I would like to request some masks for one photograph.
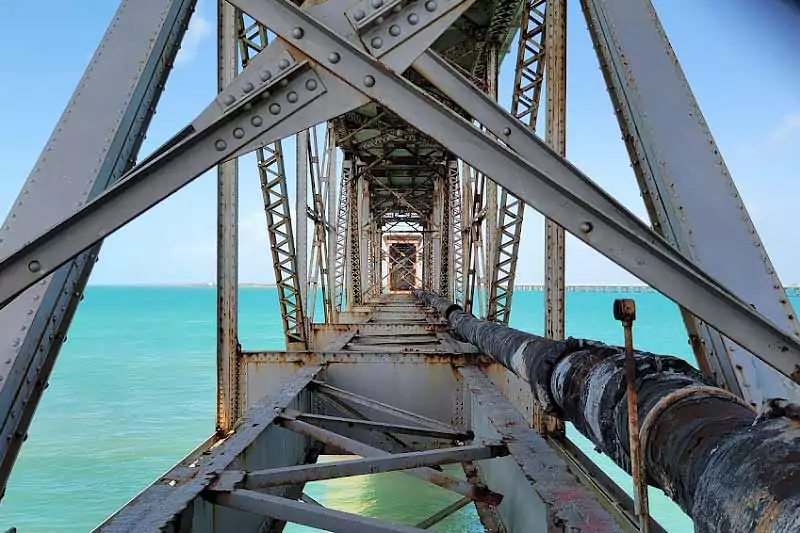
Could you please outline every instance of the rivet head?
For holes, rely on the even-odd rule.
[[[261,72],[260,76],[261,80],[265,82],[269,80],[272,76],[272,75],[271,71],[267,70]]]
[[[272,94],[268,91],[263,91],[261,95],[261,98],[265,100],[269,99],[271,95]]]
[[[340,59],[340,55],[336,52],[332,52],[329,56],[328,58],[331,63],[338,63]]]
[[[395,5],[392,9],[393,13],[395,13],[396,14],[401,12],[402,10],[402,5],[398,4],[399,5]]]
[[[226,141],[220,139],[215,142],[215,147],[218,151],[222,151],[226,149],[227,145]]]
[[[310,79],[306,81],[305,85],[306,89],[310,91],[314,91],[317,87],[317,83],[315,79]]]
[[[244,93],[248,93],[252,91],[254,89],[254,85],[252,83],[248,82],[243,85],[242,89]]]
[[[382,47],[383,43],[383,41],[381,37],[374,37],[371,41],[371,46],[376,49],[378,49]]]
[[[289,67],[290,64],[289,60],[285,58],[280,60],[278,65],[281,70],[284,70]]]
[[[260,116],[256,115],[257,116],[252,117],[250,123],[255,127],[261,127],[263,124],[263,120]]]
[[[41,264],[38,260],[34,260],[30,262],[29,261],[28,267],[29,271],[33,273],[38,273],[41,269]]]
[[[587,234],[591,232],[593,228],[593,226],[590,222],[586,221],[581,223],[579,228],[581,232]]]
[[[226,105],[230,105],[234,103],[235,101],[235,97],[232,95],[228,95],[224,97],[224,102]]]
[[[287,101],[291,103],[296,103],[298,100],[298,96],[296,92],[292,91],[287,94]]]
[[[375,84],[375,78],[370,75],[366,75],[368,76],[365,76],[363,81],[365,86],[369,87],[373,87]]]
[[[503,134],[507,136],[511,134],[511,129],[509,127],[505,127],[503,131]]]
[[[383,4],[383,0],[372,0],[371,4],[373,8],[377,9],[381,7]]]
[[[285,87],[288,85],[289,81],[286,79],[282,79],[279,84],[281,87]]]
[[[303,37],[304,33],[303,29],[299,27],[295,27],[292,31],[292,36],[296,39],[300,39]]]
[[[354,17],[356,21],[359,21],[363,19],[366,15],[366,14],[363,10],[359,9],[354,12]]]
[[[238,127],[233,130],[233,135],[236,139],[240,139],[244,137],[245,133],[245,131],[241,128]]]
[[[375,20],[376,24],[379,25],[383,24],[384,20],[385,20],[382,16],[378,16]]]
[[[430,12],[432,12],[436,10],[438,6],[435,0],[428,0],[425,4],[425,9]]]
[[[389,34],[394,37],[396,37],[400,35],[401,34],[401,30],[400,26],[396,25],[392,25],[389,29]]]
[[[414,13],[412,13],[408,15],[407,19],[409,24],[411,25],[415,25],[419,22],[419,18],[418,14]]]
[[[269,112],[274,115],[275,115],[279,114],[281,110],[281,106],[276,103],[274,103],[269,106]]]

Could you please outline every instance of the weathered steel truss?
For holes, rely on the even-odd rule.
[[[218,170],[218,334],[217,434],[100,527],[107,532],[149,527],[185,531],[278,531],[287,520],[344,531],[419,531],[472,502],[487,529],[516,531],[565,529],[633,530],[638,513],[630,499],[565,437],[559,414],[581,421],[554,380],[536,381],[562,365],[570,371],[579,363],[562,355],[583,349],[594,370],[609,361],[589,343],[559,343],[541,373],[531,365],[540,339],[515,333],[514,341],[493,343],[507,328],[480,322],[444,301],[436,315],[405,293],[419,286],[449,297],[493,321],[508,323],[525,203],[547,217],[546,337],[564,336],[564,230],[569,232],[680,304],[696,346],[702,370],[735,394],[699,384],[692,369],[682,370],[691,386],[668,393],[669,404],[646,405],[645,438],[657,414],[693,395],[721,399],[749,424],[754,416],[738,396],[755,405],[770,394],[798,399],[800,327],[750,222],[730,179],[659,24],[649,0],[582,0],[588,24],[656,232],[644,224],[564,159],[566,16],[564,0],[429,0],[425,2],[324,0],[299,6],[288,0],[233,0],[219,3],[219,94],[193,122],[143,162],[132,164],[193,6],[189,0],[144,0],[123,4],[92,65],[0,234],[0,327],[10,345],[1,392],[0,479],[5,482],[103,238],[215,166]],[[237,156],[256,151],[287,352],[242,352],[237,336]],[[302,494],[304,482],[399,469],[464,497],[411,528],[326,509]],[[497,65],[510,44],[518,19],[521,27],[511,114],[497,105]],[[293,227],[281,140],[296,134],[297,192]],[[768,428],[785,427],[799,408],[786,402],[770,403]],[[364,457],[341,464],[314,465],[317,456],[337,449]],[[651,472],[664,468],[659,484],[675,475],[642,440]],[[544,82],[547,106],[545,142],[534,135]],[[465,463],[466,482],[430,467],[454,461]],[[702,184],[713,221],[687,193]],[[622,418],[616,415],[614,432],[596,439],[621,444]],[[624,444],[602,449],[625,467]],[[337,149],[343,156],[338,202],[334,172]],[[749,281],[743,284],[732,269],[740,257]],[[318,294],[322,294],[323,323],[313,323]],[[58,178],[65,171],[84,180],[79,187]],[[316,136],[320,124],[328,125],[322,151]],[[44,211],[28,201],[33,197],[56,208]],[[121,64],[128,77],[113,78]],[[512,493],[512,505],[496,506]],[[675,499],[689,508],[683,491]],[[735,238],[719,243],[735,227]]]
[[[302,289],[298,277],[298,261],[292,224],[283,151],[281,141],[277,140],[273,143],[256,149],[256,156],[266,216],[267,228],[276,286],[286,342],[290,345],[307,346]],[[246,69],[251,59],[268,45],[267,28],[237,9],[236,13],[237,27],[237,35],[242,69]],[[305,222],[305,210],[295,213],[299,221]]]

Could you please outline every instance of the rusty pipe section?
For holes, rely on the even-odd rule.
[[[696,532],[770,531],[775,532],[800,532],[800,421],[787,414],[796,412],[797,407],[772,409],[769,416],[756,417],[756,413],[739,398],[722,389],[707,384],[699,372],[678,357],[635,351],[637,403],[642,454],[649,484],[660,488],[694,519]],[[528,383],[537,401],[549,412],[569,421],[618,465],[630,473],[629,444],[624,349],[589,340],[573,339],[555,341],[479,319],[446,299],[428,291],[415,290],[411,293],[446,319],[457,337],[474,345]]]

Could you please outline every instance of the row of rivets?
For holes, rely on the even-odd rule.
[[[357,22],[362,20],[367,16],[366,12],[362,9],[358,9],[353,12],[353,17]],[[380,9],[384,4],[383,0],[372,0],[371,4],[374,9]],[[393,6],[391,11],[396,14],[401,12],[403,7],[402,4],[398,4]],[[378,16],[374,21],[379,25],[383,23],[385,19],[381,16]]]
[[[318,86],[317,81],[312,78],[305,81],[305,86],[308,91],[314,91]],[[299,97],[296,91],[291,91],[285,96],[289,103],[298,103]],[[272,103],[267,110],[273,115],[278,115],[281,111],[281,106],[277,103]],[[215,142],[215,148],[219,151],[223,151],[227,149],[227,143],[224,139],[220,139]],[[238,127],[233,130],[233,137],[237,139],[242,139],[245,135],[245,129]],[[254,127],[261,127],[263,124],[263,120],[260,116],[256,115],[249,120]],[[40,267],[37,261],[34,261],[29,264],[29,269],[33,272],[39,271]],[[288,84],[288,80],[282,80],[280,85],[285,86]],[[268,97],[269,93],[265,91],[264,98]],[[281,60],[286,62],[288,67],[288,60]],[[371,83],[374,85],[374,78]]]
[[[383,40],[379,35],[371,39],[370,43],[372,48],[376,49],[380,49],[384,44]],[[393,37],[399,37],[402,31],[401,26],[394,24],[390,26],[388,33]],[[438,7],[436,0],[429,0],[424,4],[426,11],[431,12],[435,11]],[[419,15],[416,13],[410,13],[407,17],[408,23],[413,26],[419,23]],[[403,9],[399,4],[393,8],[394,13],[398,13]],[[376,23],[379,25],[383,23],[383,17],[376,18]],[[357,20],[360,20],[357,15],[362,15],[364,11],[360,11],[355,14]]]
[[[245,95],[251,93],[255,88],[254,84],[250,82],[247,82],[242,85],[242,91]],[[265,70],[260,73],[260,79],[262,82],[266,82],[272,78],[272,72],[269,70]],[[290,60],[284,58],[279,61],[278,66],[279,70],[286,70],[291,64]],[[225,105],[230,106],[235,103],[236,97],[231,94],[225,96],[224,101]],[[303,37],[303,31],[300,27],[293,30],[293,35],[298,39]],[[288,80],[282,80],[284,87]]]

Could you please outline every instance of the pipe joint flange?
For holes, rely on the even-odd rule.
[[[683,400],[696,396],[715,397],[727,400],[741,405],[749,409],[752,407],[733,393],[717,387],[702,385],[697,385],[678,389],[662,397],[647,413],[641,423],[639,434],[640,440],[640,447],[643,453],[647,454],[648,439],[658,418],[670,407]]]

